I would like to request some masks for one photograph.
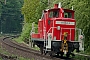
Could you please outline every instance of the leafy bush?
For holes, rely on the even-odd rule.
[[[28,41],[28,40],[30,36],[30,32],[32,28],[32,23],[35,22],[35,24],[36,22],[35,27],[37,27],[38,21],[41,17],[42,13],[42,10],[48,5],[46,4],[41,3],[39,0],[34,0],[30,1],[28,0],[24,0],[24,4],[22,8],[22,14],[24,14],[24,24],[21,35],[19,38],[19,40]],[[35,29],[36,31],[38,30],[36,29]],[[46,0],[43,1],[45,2]]]

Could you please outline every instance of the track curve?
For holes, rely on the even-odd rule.
[[[1,40],[2,42],[2,46],[6,49],[11,53],[16,55],[21,56],[23,57],[32,59],[33,58],[35,60],[75,60],[73,59],[62,59],[54,57],[53,58],[49,57],[51,56],[41,55],[39,51],[34,50],[20,45],[16,43],[12,42],[10,37],[7,37]]]

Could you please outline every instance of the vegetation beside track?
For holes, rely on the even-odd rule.
[[[28,45],[30,44],[28,42],[28,44],[23,41],[24,40],[19,40],[19,38],[17,38],[13,39],[13,40],[20,44],[23,44],[28,46],[29,47],[31,47],[32,49],[36,50],[40,50],[40,48],[35,45],[33,48],[32,47]]]
[[[73,58],[80,60],[90,60],[90,57],[83,56],[77,55]]]
[[[13,57],[17,55],[15,55],[11,54],[2,47],[1,49],[0,47],[0,53],[8,56],[13,56]],[[31,59],[26,58],[22,57],[19,57],[17,56],[17,60],[35,60],[33,58]],[[3,59],[0,55],[0,60],[2,60]]]
[[[4,55],[7,56],[17,57],[17,59],[18,60],[33,60],[33,58],[31,59],[26,58],[22,57],[18,57],[19,56],[9,53],[4,47],[3,49],[1,42],[0,45],[0,54],[3,54],[4,57]],[[3,59],[0,55],[0,60],[4,60]]]

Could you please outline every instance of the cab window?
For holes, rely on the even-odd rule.
[[[64,12],[64,18],[72,18],[72,13],[70,12]]]
[[[50,11],[49,16],[49,18],[55,18],[59,17],[59,11]]]

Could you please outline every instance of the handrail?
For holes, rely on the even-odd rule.
[[[52,28],[53,29],[57,27],[51,27],[46,34],[46,36],[48,36],[48,34]],[[46,42],[48,41],[47,38],[48,37],[44,37],[47,39],[45,41],[47,46],[48,43]],[[52,32],[53,32],[53,31],[52,30]]]
[[[58,28],[56,27],[52,27],[48,30],[47,35],[49,33],[52,28]]]

